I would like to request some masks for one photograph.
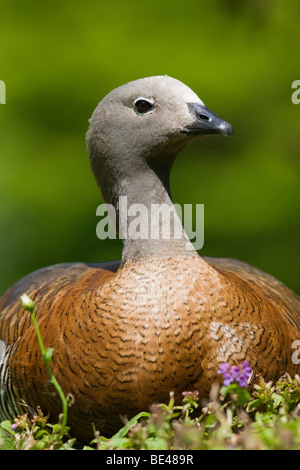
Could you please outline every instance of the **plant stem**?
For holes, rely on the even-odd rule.
[[[34,312],[30,312],[32,321],[36,331],[37,337],[41,351],[44,362],[52,384],[53,384],[57,391],[62,403],[63,415],[61,425],[63,429],[66,427],[67,421],[68,405],[67,400],[65,396],[61,387],[55,377],[51,369],[49,364],[51,359],[49,361],[49,354],[46,353],[49,349],[45,349]]]
[[[50,363],[52,359],[53,348],[45,348],[44,345],[41,334],[39,329],[34,311],[35,306],[34,302],[29,299],[26,295],[21,296],[22,304],[24,309],[30,312],[32,322],[36,331],[38,341],[41,351],[45,366],[50,378],[50,381],[54,386],[61,400],[63,409],[61,426],[64,433],[67,423],[68,411],[68,403],[66,398],[61,387],[55,377],[50,367]]]

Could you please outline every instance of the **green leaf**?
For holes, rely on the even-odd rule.
[[[131,442],[128,438],[122,437],[113,437],[105,443],[102,444],[103,451],[105,449],[123,449],[131,446]]]
[[[10,437],[4,436],[2,437],[0,431],[0,450],[16,450],[16,443],[15,439]]]
[[[250,394],[245,388],[238,386],[237,387],[236,391],[237,395],[237,404],[238,406],[242,406],[246,404],[250,399]]]
[[[16,448],[16,442],[14,437],[14,433],[11,429],[11,421],[7,421],[0,422],[0,450],[15,450]]]
[[[5,420],[0,423],[0,433],[2,429],[2,431],[5,431],[13,436],[15,434],[11,427],[13,423],[9,420]]]
[[[148,450],[167,450],[169,449],[168,444],[165,439],[164,439],[160,437],[150,437],[145,440],[145,449]]]
[[[274,393],[273,395],[272,393],[272,397],[274,402],[275,408],[276,408],[281,404],[285,401],[284,400],[283,396]]]
[[[149,417],[150,415],[150,413],[146,412],[141,412],[134,417],[122,428],[113,436],[113,438],[120,437],[124,437],[131,428],[137,423],[140,418],[145,417]]]
[[[207,416],[205,420],[205,427],[208,428],[214,428],[217,422],[217,419],[214,414],[211,414]]]
[[[246,411],[249,412],[250,412],[258,408],[264,404],[264,400],[260,398],[258,398],[249,402],[246,408]]]

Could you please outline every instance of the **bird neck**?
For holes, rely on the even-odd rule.
[[[171,198],[169,179],[172,164],[180,148],[176,148],[170,155],[165,152],[149,162],[146,158],[132,159],[126,164],[126,158],[115,160],[113,165],[109,164],[109,168],[105,167],[96,177],[106,203],[112,204],[115,208],[119,234],[123,241],[122,264],[129,261],[155,257],[155,259],[172,256],[199,257],[184,230]]]
[[[184,230],[179,216],[177,213],[171,198],[169,184],[169,178],[165,173],[159,174],[149,167],[147,171],[143,171],[131,178],[123,180],[120,190],[119,197],[117,203],[117,211],[120,223],[119,230],[120,235],[123,240],[122,262],[124,263],[128,261],[149,258],[157,258],[181,255],[193,256],[195,251]]]

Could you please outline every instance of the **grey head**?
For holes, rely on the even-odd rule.
[[[90,120],[90,125],[87,135],[87,144],[93,171],[105,199],[109,189],[107,185],[113,185],[122,178],[136,177],[149,166],[159,174],[168,173],[177,154],[186,144],[196,137],[207,134],[221,134],[227,136],[232,135],[232,128],[230,124],[220,118],[207,108],[201,100],[190,88],[179,81],[168,76],[154,76],[130,82],[111,91],[97,106]]]
[[[113,204],[120,220],[125,220],[118,203],[121,196],[126,196],[129,205],[140,204],[149,207],[154,204],[165,204],[172,205],[169,183],[169,177],[172,164],[180,150],[189,142],[199,136],[213,133],[228,136],[232,135],[232,126],[208,109],[198,96],[188,87],[176,79],[166,76],[154,76],[130,82],[110,92],[97,106],[90,120],[90,125],[87,134],[87,144],[92,170],[106,203]],[[162,252],[162,243],[148,242],[143,245],[135,241],[127,241],[123,251],[124,257],[135,256],[143,251],[157,253],[157,245]],[[178,251],[178,244],[175,245],[173,252]],[[166,249],[171,250],[170,242]]]

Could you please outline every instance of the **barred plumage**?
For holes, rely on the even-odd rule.
[[[4,341],[0,341],[0,421],[5,420],[12,420],[20,414],[24,413],[24,409],[19,402],[13,388],[10,375],[9,361],[13,350],[13,345],[6,347]]]

